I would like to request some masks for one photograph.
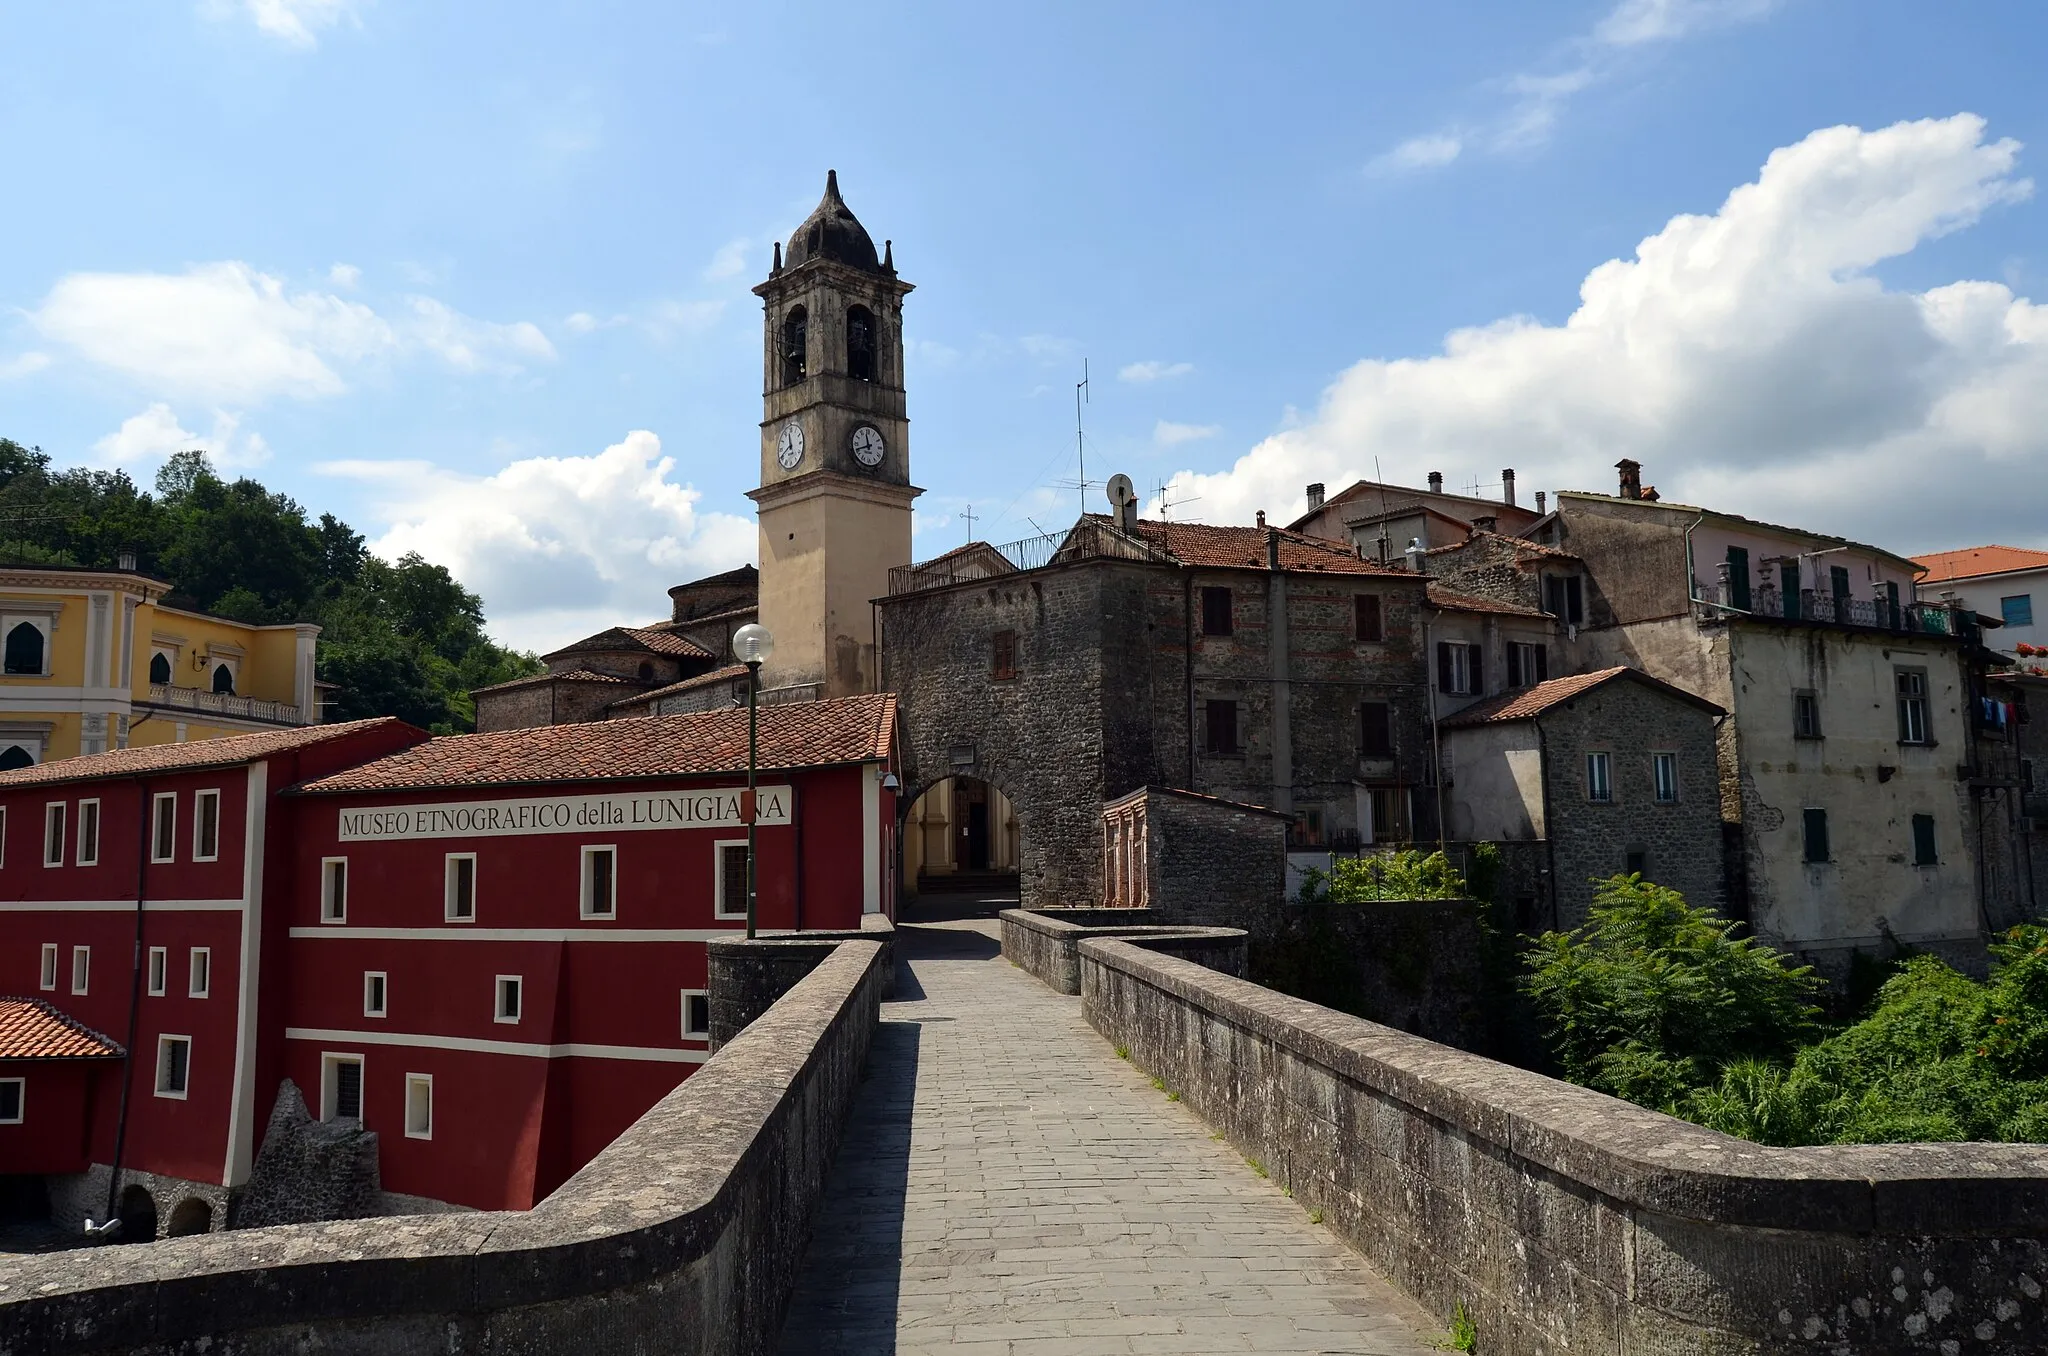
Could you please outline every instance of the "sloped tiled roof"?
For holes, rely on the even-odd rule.
[[[2048,568],[2048,551],[1997,545],[1986,545],[1911,557],[1929,571],[1919,582],[1931,583],[2032,569]]]
[[[1428,555],[1459,551],[1476,539],[1498,539],[1516,549],[1518,553],[1571,561],[1578,561],[1582,558],[1573,553],[1527,539],[1502,533],[1472,530],[1465,541],[1455,542],[1427,549]]]
[[[598,721],[435,738],[394,755],[302,784],[299,792],[328,793],[629,779],[744,771],[748,747],[748,714],[743,708],[711,712]],[[769,770],[833,765],[886,759],[892,750],[896,713],[895,694],[874,694],[811,702],[775,704],[759,708],[759,766]]]
[[[394,717],[378,718],[182,743],[141,746],[63,759],[0,773],[0,790],[21,786],[146,775],[234,765],[383,726],[413,728]]]
[[[663,623],[652,629],[672,631],[686,630],[704,624],[734,620],[744,617],[751,618],[758,616],[758,604],[751,603],[718,611],[691,617],[679,622],[674,621]]]
[[[710,658],[710,652],[686,637],[668,630],[621,626],[611,628],[555,650],[542,657],[548,659],[592,651],[641,650],[675,657]]]
[[[745,664],[734,664],[688,678],[647,692],[635,694],[611,703],[611,709],[652,702],[671,696],[744,677],[748,671]]]
[[[1544,617],[1549,615],[1534,607],[1500,601],[1454,591],[1431,581],[1426,587],[1427,598],[1432,605],[1445,610],[1536,617]]]
[[[1185,565],[1214,568],[1268,568],[1268,532],[1277,537],[1281,570],[1291,572],[1318,572],[1367,575],[1404,575],[1408,571],[1362,560],[1351,547],[1282,528],[1223,526],[1170,521],[1140,520],[1137,525],[1137,537],[1164,550]]]
[[[1722,714],[1723,708],[1683,689],[1624,665],[1589,673],[1556,678],[1526,689],[1502,693],[1463,709],[1439,722],[1441,728],[1449,729],[1529,719],[1611,681],[1631,680],[1647,684],[1714,714]]]
[[[587,669],[575,669],[556,673],[543,673],[510,680],[472,690],[472,694],[507,691],[559,682],[633,685],[634,680]]]
[[[42,999],[0,996],[0,1060],[71,1059],[119,1058],[125,1053],[119,1044],[72,1019]]]

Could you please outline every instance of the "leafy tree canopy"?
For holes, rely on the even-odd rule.
[[[340,686],[335,718],[395,715],[441,734],[471,729],[474,713],[468,689],[539,671],[538,659],[495,644],[485,632],[480,600],[444,569],[412,553],[391,564],[368,553],[363,537],[330,513],[313,520],[299,503],[249,478],[222,479],[199,450],[176,453],[161,468],[150,491],[139,488],[125,471],[55,470],[43,450],[0,438],[0,559],[10,563],[111,566],[121,550],[134,550],[141,571],[174,583],[164,603],[253,623],[309,621],[321,624],[317,675]]]

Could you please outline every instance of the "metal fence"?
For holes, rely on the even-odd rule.
[[[926,562],[890,569],[889,592],[895,595],[986,579],[1076,560],[1101,558],[1164,562],[1172,559],[1142,539],[1127,536],[1105,522],[1084,518],[1069,529],[993,546],[977,543]]]
[[[1790,621],[1807,621],[1868,629],[1945,636],[1964,637],[1970,629],[1963,613],[1939,604],[1895,603],[1882,599],[1864,600],[1805,590],[1793,594],[1770,588],[1755,589],[1748,612],[1753,617]]]

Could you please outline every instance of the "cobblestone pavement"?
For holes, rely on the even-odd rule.
[[[1095,1356],[1099,1353],[1426,1353],[1435,1324],[1179,1105],[1171,1103],[1082,1020],[1078,999],[1056,995],[1000,958],[992,919],[904,926],[897,1002],[885,1005],[866,1080],[851,1116],[781,1340],[783,1353],[959,1353],[964,1356]]]

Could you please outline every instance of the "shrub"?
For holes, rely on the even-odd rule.
[[[1300,898],[1303,903],[1354,903],[1414,899],[1459,899],[1471,897],[1464,878],[1441,850],[1427,854],[1411,849],[1335,860],[1329,873],[1311,868],[1306,872]]]

